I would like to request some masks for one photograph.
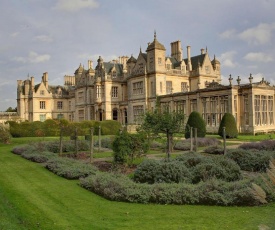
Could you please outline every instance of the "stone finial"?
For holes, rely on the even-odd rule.
[[[154,30],[154,40],[156,40],[156,30]]]
[[[250,74],[249,81],[251,85],[252,83],[253,78],[251,72]]]
[[[239,86],[241,81],[241,80],[239,76],[238,75],[237,82]]]
[[[228,78],[230,86],[232,86],[232,82],[233,78],[232,77],[230,73],[229,78],[229,80]]]

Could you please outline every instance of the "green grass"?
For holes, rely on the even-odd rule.
[[[236,138],[231,139],[227,139],[228,142],[239,142],[237,141],[244,142],[251,142],[260,141],[264,140],[275,139],[275,134],[261,134],[259,135],[238,135],[238,137]],[[222,139],[219,135],[209,134],[205,136],[207,137],[211,137],[216,138],[220,140],[222,140]]]
[[[275,203],[260,207],[229,207],[178,205],[163,205],[149,204],[147,205],[108,201],[80,187],[76,180],[69,180],[59,177],[48,171],[42,165],[31,162],[9,152],[13,145],[5,146],[0,144],[0,228],[5,230],[38,229],[56,229],[60,230],[67,229],[160,229],[182,229],[186,230],[197,229],[201,230],[208,229],[214,230],[218,229],[259,230],[258,225],[267,226],[271,229],[275,229],[275,219],[274,217]],[[27,141],[32,140],[32,138],[28,138]]]

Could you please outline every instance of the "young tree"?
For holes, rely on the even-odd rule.
[[[117,135],[114,141],[112,146],[114,154],[114,161],[120,163],[127,163],[125,162],[132,164],[134,159],[142,154],[148,153],[147,152],[149,148],[148,143],[148,142],[145,135],[141,132],[136,134],[131,134],[124,130],[118,135]]]
[[[141,125],[140,129],[145,131],[155,133],[153,134],[163,133],[166,135],[167,149],[167,158],[169,159],[172,151],[173,141],[173,135],[183,130],[184,116],[183,112],[178,112],[174,111],[170,113],[168,109],[166,109],[162,111],[157,103],[156,109],[152,112],[147,112],[145,113],[143,122]]]
[[[238,136],[238,132],[236,122],[234,116],[230,113],[225,113],[223,116],[219,127],[218,134],[219,135],[222,137],[223,137],[223,127],[225,127],[226,138],[236,138]]]
[[[197,137],[205,137],[206,133],[206,126],[205,122],[202,117],[201,114],[195,111],[193,111],[189,116],[185,129],[185,139],[190,138],[190,127],[197,128]]]
[[[11,140],[11,135],[8,129],[9,128],[5,126],[0,124],[0,143],[9,144]]]

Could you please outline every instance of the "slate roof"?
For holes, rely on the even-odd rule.
[[[137,61],[132,55],[127,61],[127,63],[131,63],[132,62],[136,63]]]
[[[205,58],[206,54],[199,54],[201,55],[194,56],[190,58],[191,60],[192,68],[194,69],[198,67],[198,63],[200,63],[200,65],[202,65]],[[187,58],[185,60],[184,58],[184,62],[186,63],[187,66],[188,62],[188,58]]]
[[[113,68],[114,66],[117,74],[118,75],[123,75],[123,66],[122,64],[116,63],[104,62],[103,64],[103,68],[104,68],[107,74],[109,74]]]

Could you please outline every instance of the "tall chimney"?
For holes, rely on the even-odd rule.
[[[177,40],[179,41],[172,42],[171,45],[171,57],[176,58],[178,62],[179,61],[182,61],[182,52],[181,45],[181,41]]]
[[[191,54],[191,47],[189,46],[187,46],[187,54],[188,62],[187,67],[189,71],[192,71],[191,56],[190,52]]]
[[[205,51],[202,47],[201,52],[201,54],[205,54]]]
[[[92,60],[88,60],[88,69],[94,68],[93,67],[93,61]]]
[[[43,79],[46,89],[48,89],[48,72],[44,72],[46,73],[43,73]]]

